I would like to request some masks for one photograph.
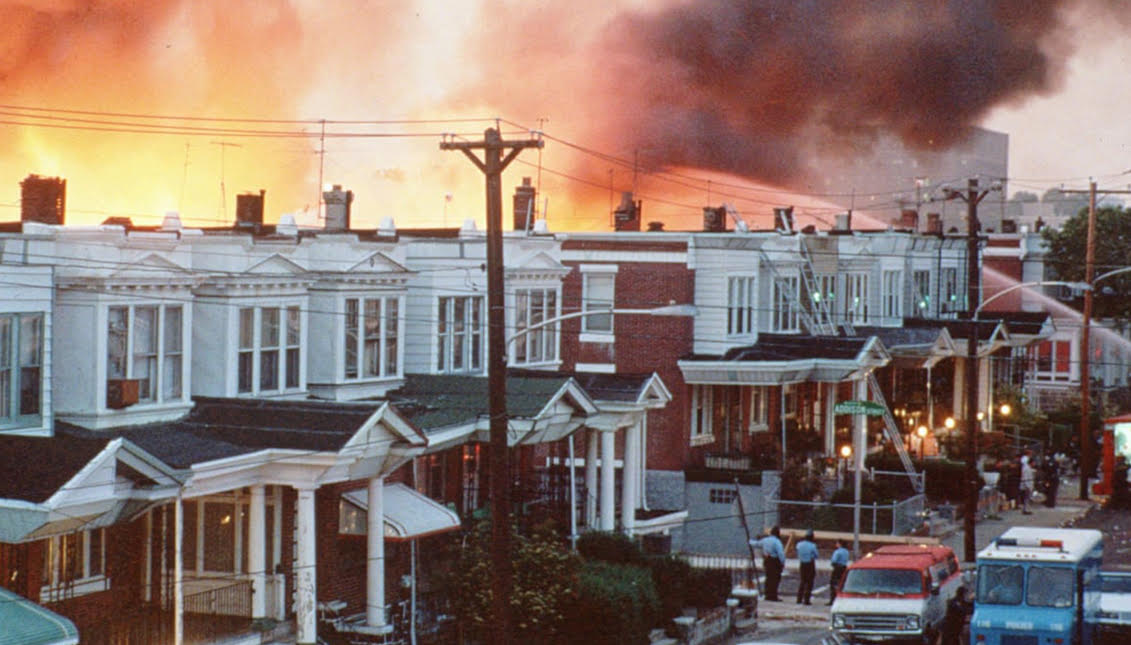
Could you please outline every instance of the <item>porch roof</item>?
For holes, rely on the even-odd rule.
[[[855,326],[856,335],[878,337],[891,354],[896,364],[902,367],[917,367],[922,368],[931,367],[942,359],[956,355],[959,351],[946,327],[899,327]]]
[[[1053,317],[1047,312],[1013,311],[984,311],[979,314],[980,319],[1003,321],[1008,329],[1011,346],[1025,346],[1037,341],[1051,337],[1056,330]]]
[[[677,362],[688,384],[721,384],[776,385],[809,381],[820,382],[840,382],[890,362],[891,355],[880,340],[874,336],[866,337],[847,337],[771,334],[761,334],[753,345],[733,348],[722,355],[692,355]]]
[[[978,320],[973,321],[978,346],[977,351],[980,357],[991,353],[1004,346],[1012,344],[1011,334],[1007,323],[1001,320],[990,319],[981,313]],[[965,355],[964,346],[970,334],[971,321],[967,319],[935,319],[903,318],[903,326],[909,328],[945,328],[954,342],[960,345],[959,356]]]
[[[78,631],[72,621],[4,588],[0,588],[0,637],[0,645],[70,645],[79,643]]]
[[[390,483],[383,486],[383,509],[386,540],[411,540],[458,529],[461,525],[459,517],[455,512],[402,483]],[[342,497],[368,513],[369,505],[369,496],[367,487],[343,492]]]
[[[0,498],[20,500],[38,504],[46,501],[105,449],[112,439],[108,437],[75,437],[60,433],[50,437],[34,437],[6,436],[0,443],[0,472],[5,473],[0,479]]]

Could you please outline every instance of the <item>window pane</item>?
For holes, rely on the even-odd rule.
[[[1074,605],[1074,570],[1067,568],[1059,568],[1034,566],[1029,569],[1028,577],[1026,603],[1030,606],[1059,607],[1070,607]]]
[[[164,356],[162,379],[163,386],[162,391],[162,398],[167,401],[180,398],[182,394],[181,384],[182,362],[182,357],[178,354],[172,354]]]
[[[399,301],[393,297],[385,300],[386,323],[385,328],[385,376],[394,376],[398,374],[399,313]]]
[[[240,349],[252,349],[254,346],[254,320],[255,308],[241,308],[239,314],[239,345]]]
[[[977,602],[987,604],[1017,605],[1021,603],[1024,572],[1020,565],[983,565],[978,568],[977,577]]]
[[[436,367],[438,371],[443,372],[447,371],[448,367],[447,363],[448,333],[449,328],[448,321],[449,317],[448,312],[450,302],[450,298],[439,298],[437,312],[437,358]]]
[[[295,388],[299,387],[300,362],[300,349],[296,348],[289,348],[287,351],[286,366],[286,388]]]
[[[467,298],[454,298],[453,303],[453,311],[452,316],[451,367],[453,371],[465,370],[466,344],[466,316]]]
[[[153,400],[156,396],[155,385],[156,387],[157,313],[157,307],[135,307],[134,312],[132,333],[133,337],[133,359],[131,371],[131,377],[139,380],[139,397],[143,400]]]
[[[358,375],[358,349],[359,301],[355,299],[346,299],[345,339],[345,377],[355,379]]]
[[[183,506],[183,567],[185,571],[191,572],[196,570],[197,554],[197,501],[184,501]],[[171,544],[174,527],[172,522],[173,514],[171,510],[168,514],[169,526],[169,541]]]
[[[103,571],[103,547],[104,543],[103,539],[104,529],[95,529],[88,533],[90,542],[89,551],[89,576],[95,576],[102,575]]]
[[[279,309],[273,308],[265,308],[261,310],[261,329],[260,344],[261,348],[272,348],[278,346],[280,337],[279,331],[280,314]]]
[[[238,391],[244,393],[252,391],[253,371],[253,353],[249,351],[245,352],[240,352],[238,359]]]
[[[594,274],[585,274],[584,283],[583,310],[595,310],[612,308],[614,301],[614,294],[615,274]],[[612,318],[611,314],[583,316],[583,329],[587,331],[612,332]]]
[[[107,364],[108,378],[115,379],[125,378],[127,373],[127,357],[126,359],[128,332],[128,307],[110,307],[108,313],[108,359]]]
[[[260,355],[260,390],[274,390],[278,389],[279,354],[278,350],[263,350]]]
[[[206,502],[205,506],[204,521],[204,570],[218,572],[234,572],[234,563],[235,509],[232,503],[224,503]]]
[[[483,299],[480,297],[474,297],[471,302],[472,339],[471,346],[471,362],[470,366],[472,370],[478,371],[482,369],[482,356],[483,352],[482,341],[483,317]]]
[[[289,346],[299,346],[301,342],[301,321],[300,310],[298,306],[291,306],[287,308],[287,339],[286,344]]]
[[[43,344],[42,333],[42,316],[38,315],[20,315],[19,348],[20,380],[19,387],[20,402],[19,415],[38,415],[40,411],[41,389],[41,372]],[[0,388],[0,392],[7,399],[9,390]]]
[[[165,353],[180,353],[182,349],[182,307],[166,307],[164,313],[164,332],[163,345]]]
[[[365,333],[364,358],[365,376],[380,376],[380,346],[381,324],[380,300],[365,300],[365,308],[364,329]]]

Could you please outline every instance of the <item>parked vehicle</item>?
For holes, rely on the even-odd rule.
[[[1101,571],[1101,597],[1096,630],[1098,643],[1115,645],[1131,642],[1131,572],[1121,572]]]
[[[971,642],[980,645],[1007,645],[1021,643],[1056,643],[1060,645],[1090,645],[1094,643],[1095,629],[1099,617],[1101,592],[1102,535],[1098,530],[1025,527],[1015,527],[1008,530],[977,555],[977,589],[974,612],[970,624]]]
[[[831,628],[849,642],[899,641],[931,644],[937,642],[945,629],[954,603],[963,591],[962,574],[953,551],[945,546],[892,545],[883,547],[852,564],[846,571],[832,609]]]

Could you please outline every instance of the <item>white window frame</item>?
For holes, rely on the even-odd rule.
[[[438,373],[467,373],[478,374],[483,372],[485,364],[486,330],[485,318],[486,314],[486,301],[484,295],[466,296],[439,296],[436,301],[437,320],[435,337],[437,341],[436,352],[433,363]],[[454,349],[458,340],[463,362],[458,365],[454,364]],[[457,303],[462,303],[462,319],[458,321],[454,320]],[[463,331],[457,331],[461,326]]]
[[[940,282],[940,304],[941,312],[951,313],[960,311],[964,309],[964,299],[958,287],[958,271],[957,267],[944,267],[941,269]]]
[[[778,333],[795,333],[800,331],[800,313],[798,308],[800,293],[800,278],[796,275],[786,275],[774,280],[772,286],[773,300],[773,307],[771,312],[772,322],[771,328]],[[787,283],[786,288],[792,290],[792,295],[783,291],[783,283]]]
[[[912,273],[912,290],[914,313],[915,317],[924,318],[929,318],[932,314],[930,288],[931,278],[931,274],[929,270],[923,269],[915,269]]]
[[[41,312],[0,314],[0,429],[23,427],[42,424],[44,391],[45,314]],[[35,412],[23,413],[24,384],[33,386],[36,393]],[[33,336],[34,347],[29,348],[22,345],[29,332]],[[25,374],[25,370],[32,370],[35,374]],[[30,348],[31,356],[25,355]]]
[[[237,395],[256,395],[262,393],[280,393],[288,391],[302,391],[304,387],[301,353],[303,331],[301,305],[297,303],[283,303],[278,306],[254,306],[240,307],[237,314],[236,378],[235,382]],[[266,352],[276,352],[275,388],[264,387],[263,363]],[[277,317],[276,339],[273,345],[264,345],[265,315],[268,311]],[[245,387],[241,382],[242,371],[241,360],[246,356],[251,364],[250,383]],[[289,359],[293,352],[299,357],[292,366]],[[294,385],[290,385],[292,368],[298,372],[294,374]],[[291,328],[292,317],[297,325],[297,329]],[[244,328],[245,320],[251,325],[249,330]]]
[[[560,293],[559,288],[549,287],[529,287],[516,289],[514,299],[514,334],[515,338],[510,347],[511,359],[515,365],[528,365],[554,363],[559,361],[559,328],[557,324],[550,324],[535,328],[539,323],[559,317]],[[523,333],[527,328],[533,328],[531,332]]]
[[[754,275],[735,275],[727,277],[727,334],[728,338],[750,337],[757,332],[757,281]]]
[[[1078,345],[1069,338],[1051,338],[1032,345],[1030,349],[1030,367],[1029,372],[1033,381],[1037,383],[1057,383],[1062,384],[1079,382],[1078,351]],[[1057,349],[1059,345],[1068,345],[1066,362],[1068,368],[1065,372],[1059,370],[1061,363],[1058,359]],[[1047,343],[1049,348],[1049,369],[1041,369],[1039,356],[1040,348]]]
[[[850,324],[858,324],[863,325],[868,324],[870,311],[869,300],[869,277],[868,273],[855,272],[842,274],[844,287],[842,291],[844,296],[843,303],[844,321]]]
[[[582,311],[614,309],[616,300],[616,275],[618,271],[618,265],[582,265],[580,269],[582,278],[581,303]],[[604,315],[585,315],[581,317],[581,342],[612,342],[614,337],[614,318],[612,313]],[[590,291],[595,284],[607,284],[610,288],[609,297],[594,299]]]
[[[207,496],[185,501],[185,511],[186,531],[191,528],[193,536],[191,567],[186,567],[186,571],[201,577],[220,577],[241,576],[247,574],[250,554],[244,551],[244,543],[250,537],[245,533],[245,524],[250,518],[251,499],[246,488],[224,494]],[[218,548],[218,542],[207,538],[207,505],[230,505],[232,512],[230,517],[232,548],[232,570],[209,569],[204,566],[210,557],[216,557],[215,553],[210,554],[208,550]],[[278,526],[275,519],[280,511],[276,503],[281,499],[274,494],[277,487],[267,486],[265,490],[264,511],[267,535],[272,541],[271,548],[265,550],[265,562],[269,571],[275,566],[275,543],[282,537],[273,531],[273,525]],[[246,532],[250,532],[249,525]]]
[[[814,274],[814,281],[822,302],[818,303],[813,303],[812,307],[817,307],[824,306],[835,324],[840,322],[840,316],[836,304],[837,303],[836,296],[839,291],[838,286],[838,274]]]
[[[111,304],[107,308],[107,322],[105,330],[107,342],[106,355],[106,379],[139,379],[135,365],[139,358],[153,359],[154,364],[148,389],[139,385],[139,404],[156,404],[185,400],[185,371],[186,307],[180,304],[174,305],[160,303]],[[124,373],[111,374],[112,363],[111,320],[114,310],[124,310],[126,315],[124,332]],[[154,309],[156,314],[153,326],[155,337],[153,341],[155,353],[138,353],[135,349],[138,331],[136,314],[138,309]],[[179,325],[176,329],[177,335],[173,337],[167,324],[171,310],[178,312]],[[170,344],[176,340],[176,347]],[[170,391],[170,387],[175,387],[175,391]],[[105,396],[101,404],[105,405]]]
[[[713,396],[714,390],[712,385],[692,385],[690,411],[691,415],[690,424],[690,443],[693,446],[707,444],[714,442],[713,429]]]
[[[106,574],[106,550],[107,536],[104,528],[98,528],[47,538],[43,556],[43,578],[40,597],[45,600],[69,598],[108,590],[110,580]],[[80,569],[74,579],[66,580],[63,575],[63,568],[66,541],[71,536],[77,536],[78,548],[81,552],[81,563],[77,563]],[[99,535],[99,544],[96,550],[92,548],[92,534]]]
[[[765,431],[769,429],[768,415],[769,403],[769,389],[765,386],[750,386],[750,393],[749,422],[748,431],[751,433]]]
[[[892,322],[897,322],[902,319],[902,305],[903,283],[901,270],[884,270],[882,274],[882,287],[883,309],[882,316]]]
[[[400,354],[402,344],[401,319],[403,308],[400,296],[389,295],[373,297],[353,296],[345,298],[343,304],[343,377],[346,382],[361,382],[382,379],[398,378],[402,375],[403,365]],[[368,347],[372,343],[376,346],[375,355]],[[376,321],[376,327],[366,325],[368,321]],[[351,312],[351,302],[354,308]]]

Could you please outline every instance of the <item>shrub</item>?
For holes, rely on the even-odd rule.
[[[642,550],[634,540],[623,534],[616,532],[591,531],[583,534],[578,538],[577,545],[578,552],[586,559],[618,564],[642,564],[644,558]]]
[[[647,643],[650,629],[657,624],[660,613],[660,603],[651,572],[644,567],[597,561],[586,561],[581,568],[579,595],[566,622],[569,642],[597,645],[642,644]],[[527,642],[542,642],[537,639]]]
[[[686,605],[693,606],[700,609],[710,609],[723,606],[732,589],[730,570],[724,569],[696,569],[692,568],[690,573],[690,577],[687,591]]]
[[[673,555],[649,557],[647,563],[651,571],[653,581],[659,597],[661,622],[666,622],[680,614],[683,608],[688,605],[688,600],[692,575],[692,567],[684,558]]]

